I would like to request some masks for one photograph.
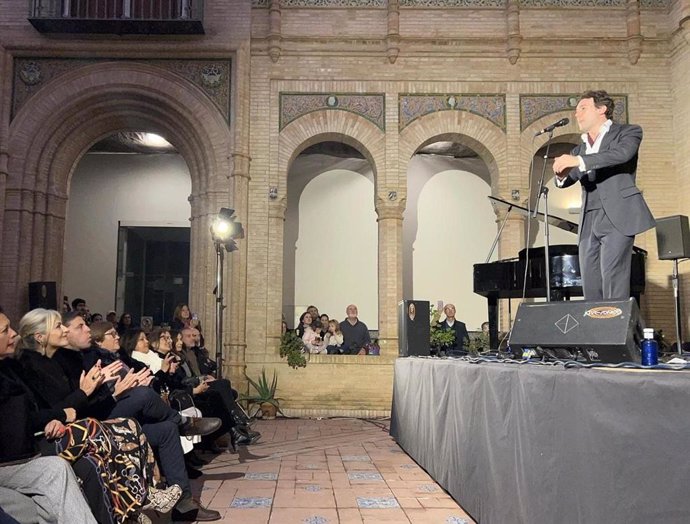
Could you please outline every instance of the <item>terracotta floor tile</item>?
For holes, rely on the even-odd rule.
[[[337,524],[340,522],[336,509],[332,508],[276,508],[271,512],[270,524],[303,524],[310,521],[317,522],[322,522],[325,524]]]
[[[273,421],[258,421],[252,428],[262,433],[262,439],[257,445],[241,448],[238,454],[204,455],[213,462],[203,467],[204,476],[192,482],[193,493],[209,506],[220,511],[223,517],[219,522],[250,524],[303,524],[307,523],[342,524],[385,523],[444,524],[454,517],[473,523],[463,510],[380,429],[381,420],[378,425],[355,419],[321,420],[299,419],[280,419]],[[233,503],[247,505],[271,504],[271,507],[242,508],[232,507]],[[384,509],[372,509],[373,504]]]

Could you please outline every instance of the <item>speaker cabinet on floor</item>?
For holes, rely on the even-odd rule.
[[[675,215],[656,219],[656,231],[658,251],[658,256],[660,260],[669,260],[685,258],[690,258],[690,231],[688,217],[683,215]]]
[[[400,356],[430,356],[430,305],[429,301],[410,300],[405,300],[400,302],[398,306],[399,332],[399,352]]]
[[[578,351],[591,360],[611,363],[640,362],[640,345],[644,323],[640,316],[636,301],[632,298],[628,300],[612,301],[573,301],[527,304],[521,304],[518,309],[509,342],[511,350],[518,356],[529,349],[559,358],[569,358]]]
[[[43,281],[39,282],[29,282],[29,305],[30,309],[40,308],[58,310],[57,303],[57,299],[56,282],[52,281]]]

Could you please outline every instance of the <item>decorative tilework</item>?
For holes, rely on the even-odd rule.
[[[564,95],[520,95],[520,101],[521,123],[521,130],[523,130],[537,120],[549,114],[565,111],[574,111],[579,99],[580,94],[568,94]],[[623,95],[611,95],[615,103],[613,121],[619,123],[627,123],[628,119],[627,108],[627,96]]]
[[[671,0],[641,0],[640,3],[641,8],[648,9],[669,9],[671,4]]]
[[[330,521],[328,519],[322,516],[312,516],[305,518],[302,522],[305,524],[326,524]]]
[[[245,497],[243,498],[235,498],[232,502],[230,507],[233,508],[249,509],[254,508],[271,507],[272,503],[272,498],[268,497]]]
[[[519,0],[520,6],[530,8],[541,8],[543,7],[554,8],[598,7],[625,7],[626,0]]]
[[[179,75],[199,86],[203,91],[216,105],[228,122],[230,114],[231,84],[231,61],[227,59],[210,60],[184,59],[170,59],[168,60],[126,60],[126,62],[132,62],[149,64]],[[85,66],[103,62],[112,62],[116,60],[110,58],[88,59],[56,58],[28,57],[14,59],[14,67],[12,114],[12,118],[33,94],[50,81],[66,73]],[[37,73],[39,78],[35,83]]]
[[[453,110],[467,111],[487,119],[504,131],[506,127],[505,95],[460,94],[400,94],[399,99],[399,129],[403,129],[416,119],[435,112]]]
[[[429,493],[439,492],[439,488],[434,484],[422,484],[417,487],[419,491]]]
[[[506,4],[506,0],[399,0],[399,4],[401,8],[504,8]]]
[[[267,8],[269,4],[269,0],[252,0],[252,8]]]
[[[367,509],[379,509],[398,508],[400,507],[397,501],[394,497],[357,497],[357,504],[358,508]]]
[[[403,464],[399,467],[401,468],[404,469],[414,469],[418,467],[416,464],[412,464],[408,463],[407,464]]]
[[[446,519],[445,523],[448,524],[469,524],[466,520],[456,516],[451,516]]]
[[[383,479],[380,473],[374,472],[348,472],[348,480],[363,480],[382,481]]]
[[[305,485],[303,489],[308,492],[316,493],[321,491],[321,487],[318,485]]]
[[[342,110],[354,113],[372,122],[383,131],[385,127],[385,98],[383,94],[351,94],[329,93],[280,93],[280,121],[279,126],[280,130],[293,121],[300,117],[312,112],[322,110]]]
[[[253,473],[247,472],[249,473],[245,473],[244,480],[264,480],[273,481],[278,479],[278,473],[264,472]]]
[[[342,456],[341,459],[344,462],[371,462],[371,460],[369,456],[365,455],[363,456]]]

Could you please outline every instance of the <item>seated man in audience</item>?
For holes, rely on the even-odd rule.
[[[75,298],[72,302],[72,311],[75,311],[86,320],[88,320],[87,316],[88,312],[87,306],[85,300],[81,298]]]
[[[347,306],[346,311],[347,318],[340,323],[340,327],[343,337],[343,344],[344,354],[365,354],[365,346],[371,343],[371,340],[367,325],[358,319],[358,309],[356,305],[352,304]]]
[[[101,385],[93,395],[84,414],[103,420],[108,418],[131,417],[138,420],[151,445],[157,453],[157,457],[169,483],[179,485],[183,491],[182,497],[175,507],[176,517],[181,518],[190,518],[207,521],[220,519],[220,513],[204,507],[192,498],[191,489],[184,462],[184,456],[180,441],[180,435],[209,434],[217,430],[221,422],[216,419],[202,419],[183,417],[168,406],[152,388],[138,385],[135,378],[141,374],[132,371],[115,382],[112,391],[107,384]],[[85,367],[83,353],[91,348],[92,338],[91,329],[76,311],[63,315],[63,323],[69,330],[67,334],[68,348],[58,348],[53,358],[64,371],[72,389],[77,389],[82,371]],[[114,340],[117,335],[115,328],[108,324],[108,337]],[[110,365],[117,367],[119,360]],[[102,327],[96,323],[95,328]],[[97,336],[102,340],[105,336]]]
[[[439,328],[442,330],[452,330],[455,334],[454,344],[446,349],[447,355],[452,356],[466,355],[468,353],[469,337],[466,327],[466,325],[455,318],[456,312],[456,307],[452,304],[446,304],[444,308],[445,320],[439,323]]]

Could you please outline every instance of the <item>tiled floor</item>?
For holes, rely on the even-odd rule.
[[[240,448],[239,454],[219,455],[203,469],[204,475],[192,484],[196,493],[203,503],[222,513],[224,522],[240,524],[344,524],[359,523],[469,524],[474,522],[435,482],[400,449],[388,435],[388,421],[368,421],[353,419],[279,419],[274,421],[258,421],[253,428],[262,433],[262,440],[253,446]]]

